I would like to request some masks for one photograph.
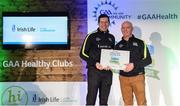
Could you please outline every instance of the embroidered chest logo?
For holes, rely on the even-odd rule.
[[[108,38],[109,41],[112,42],[112,38]]]
[[[122,48],[123,46],[123,44],[121,44],[120,43],[119,48]]]
[[[96,36],[96,40],[97,42],[101,40],[101,38],[97,37]]]
[[[138,46],[138,43],[137,42],[133,42],[133,46]]]

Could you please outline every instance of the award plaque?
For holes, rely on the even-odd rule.
[[[120,70],[124,70],[126,66],[127,65],[124,65],[129,63],[129,59],[130,53],[129,51],[119,50],[106,49],[102,49],[101,52],[100,64],[104,67],[108,66],[111,67],[112,70],[117,70],[115,71]]]

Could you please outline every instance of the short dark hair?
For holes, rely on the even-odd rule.
[[[104,18],[104,17],[108,18],[108,22],[110,23],[110,20],[108,15],[106,14],[101,14],[100,16],[99,14],[98,20],[98,24],[100,22],[100,18]]]

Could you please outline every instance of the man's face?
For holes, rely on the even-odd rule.
[[[100,20],[98,24],[99,25],[99,29],[102,31],[107,31],[109,26],[108,18],[104,17],[105,18],[100,18]]]
[[[127,22],[125,22],[124,24],[123,22],[121,29],[123,36],[124,37],[128,37],[132,36],[132,33],[133,29],[132,24],[131,24]]]

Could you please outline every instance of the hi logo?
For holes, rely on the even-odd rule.
[[[5,89],[1,96],[1,104],[4,106],[10,106],[8,105],[16,106],[23,105],[21,106],[26,106],[28,102],[28,95],[26,91],[21,87],[17,86],[10,86],[12,87],[7,87],[9,88]]]

